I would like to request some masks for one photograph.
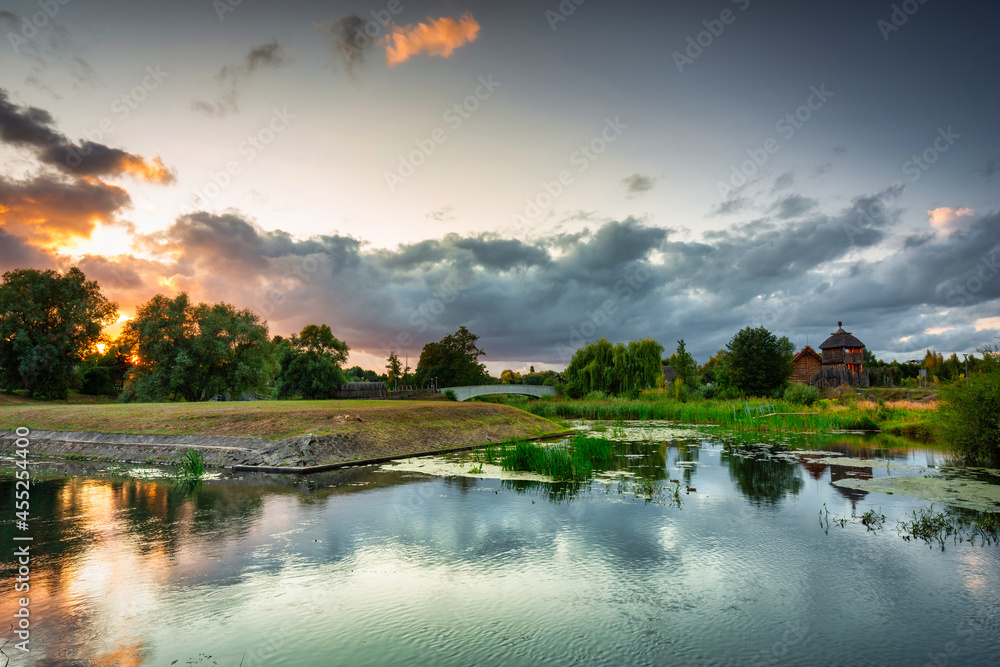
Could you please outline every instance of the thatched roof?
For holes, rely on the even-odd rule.
[[[864,348],[865,346],[860,340],[853,336],[850,332],[846,332],[842,327],[842,322],[838,322],[838,330],[831,335],[832,336],[819,346],[821,350],[836,348]]]
[[[806,358],[811,357],[818,361],[822,361],[822,357],[810,346],[807,345],[798,352],[793,358],[793,363],[797,362],[802,358]]]

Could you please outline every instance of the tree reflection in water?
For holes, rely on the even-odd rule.
[[[777,504],[787,495],[797,495],[803,487],[804,483],[799,471],[799,462],[776,456],[777,450],[768,445],[746,446],[727,444],[723,449],[721,456],[722,461],[727,464],[730,475],[743,495],[753,503]]]

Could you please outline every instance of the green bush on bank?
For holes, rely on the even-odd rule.
[[[944,440],[971,459],[994,463],[1000,461],[1000,368],[979,376],[971,377],[967,385],[961,382],[941,389],[941,429]]]
[[[809,385],[798,383],[792,383],[785,391],[783,396],[784,400],[794,404],[809,406],[820,398],[820,391],[816,388]]]

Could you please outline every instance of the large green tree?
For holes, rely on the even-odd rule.
[[[697,365],[693,357],[687,352],[685,341],[682,339],[678,341],[675,353],[671,355],[668,361],[671,368],[682,378],[683,382],[691,388],[696,389],[698,385]]]
[[[263,390],[273,377],[277,367],[266,324],[251,310],[239,310],[226,303],[193,305],[185,292],[172,299],[159,294],[139,307],[134,318],[126,323],[120,338],[131,354],[135,365],[123,392],[124,400],[155,401],[182,398],[188,401],[202,401],[227,391],[237,395],[248,390]]]
[[[276,388],[279,399],[297,395],[307,399],[331,399],[347,379],[341,367],[348,357],[349,345],[335,337],[327,324],[309,324],[301,332],[279,346],[278,360],[281,368],[276,380]]]
[[[593,391],[599,391],[614,395],[626,395],[635,396],[644,389],[655,386],[658,378],[662,372],[661,358],[664,350],[661,344],[649,338],[624,344],[620,343],[613,345],[603,338],[578,349],[566,370],[567,392],[571,397],[579,397]]]
[[[739,331],[727,345],[727,353],[720,378],[722,386],[743,395],[752,396],[769,396],[781,389],[791,375],[794,346],[787,337],[779,338],[762,326],[760,327],[747,327]]]
[[[439,387],[460,386],[487,384],[495,382],[488,374],[484,365],[478,361],[478,357],[486,353],[477,346],[478,336],[470,332],[465,326],[461,326],[456,332],[445,337],[439,342],[426,344],[421,352],[413,382],[419,386],[432,385],[436,380]]]
[[[114,322],[118,315],[117,305],[105,298],[96,281],[88,281],[78,268],[74,267],[63,274],[51,270],[19,269],[5,273],[0,287],[0,375],[5,389],[24,389],[32,396],[40,398],[64,398],[68,393],[74,368],[100,339],[103,327]]]

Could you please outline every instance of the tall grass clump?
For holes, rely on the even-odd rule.
[[[201,480],[205,473],[206,469],[203,456],[200,450],[193,449],[189,449],[181,459],[178,464],[178,469],[176,474],[178,481],[185,482],[196,482]]]
[[[577,436],[569,444],[546,447],[523,441],[516,443],[505,451],[500,460],[501,467],[507,470],[529,471],[551,476],[556,480],[583,480],[591,476],[595,468],[605,469],[614,464],[614,454],[612,442],[602,439]]]

